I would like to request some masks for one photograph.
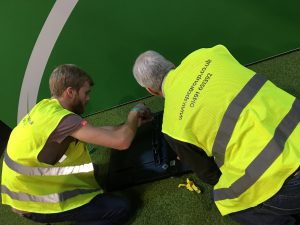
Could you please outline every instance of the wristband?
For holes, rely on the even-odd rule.
[[[135,107],[130,110],[131,111],[141,111],[142,109],[143,108]]]

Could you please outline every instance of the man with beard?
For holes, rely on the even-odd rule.
[[[94,127],[80,116],[84,111],[89,99],[89,95],[93,82],[91,78],[86,72],[74,65],[59,65],[52,73],[49,80],[49,84],[52,98],[43,100],[36,104],[33,108],[20,122],[12,132],[9,140],[3,163],[1,192],[3,204],[10,205],[15,213],[38,222],[52,222],[73,221],[77,224],[91,225],[96,224],[125,224],[130,217],[130,207],[127,199],[104,193],[94,178],[94,168],[87,149],[86,143],[109,147],[120,150],[126,150],[130,145],[139,126],[150,119],[150,111],[142,104],[137,105],[128,114],[127,122],[119,126]]]

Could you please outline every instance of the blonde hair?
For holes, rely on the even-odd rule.
[[[65,89],[69,87],[71,87],[78,91],[84,84],[87,80],[92,87],[94,83],[91,77],[84,71],[77,66],[76,65],[68,64],[64,64],[55,68],[52,73],[49,79],[49,86],[51,93],[52,96],[57,97],[61,96]]]

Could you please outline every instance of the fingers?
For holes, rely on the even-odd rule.
[[[140,125],[148,122],[152,120],[153,120],[153,116],[151,110],[147,107],[146,106],[144,103],[140,103],[138,104],[131,109],[131,111],[138,111],[138,115],[140,120]]]
[[[140,103],[138,104],[131,109],[131,111],[143,111],[147,109],[148,109],[145,105],[144,103]]]

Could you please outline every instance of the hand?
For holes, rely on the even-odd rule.
[[[139,122],[139,126],[152,120],[153,120],[153,116],[150,109],[147,107],[146,107],[144,103],[139,103],[139,104],[135,106],[131,109],[131,113],[132,111],[136,111],[138,112]]]

